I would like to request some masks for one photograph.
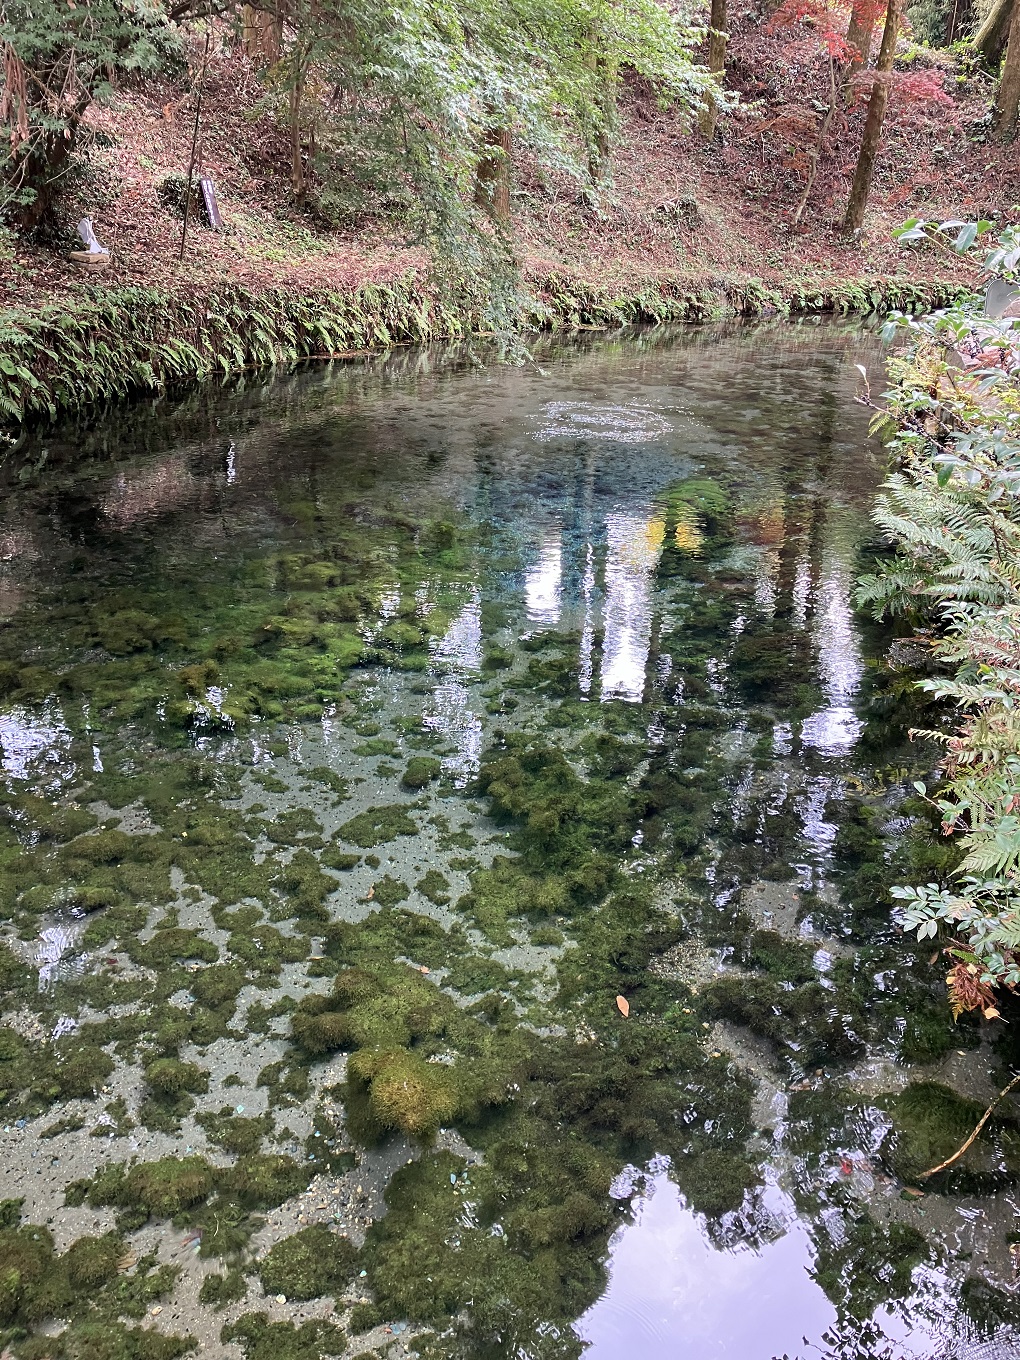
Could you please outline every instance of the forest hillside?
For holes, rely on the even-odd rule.
[[[440,267],[486,275],[509,263],[534,284],[560,275],[634,291],[646,281],[681,280],[703,285],[952,273],[958,266],[927,248],[909,259],[890,231],[905,218],[1006,218],[1018,191],[1013,126],[997,109],[998,73],[1008,47],[1009,5],[990,13],[930,0],[907,9],[789,0],[779,7],[662,7],[648,0],[598,12],[569,5],[539,13],[520,5],[375,7],[350,20],[323,8],[113,6],[7,7],[2,105],[9,132],[0,247],[3,303],[29,307],[98,286],[347,288]],[[846,212],[870,107],[878,101],[884,113],[861,227],[847,230]],[[90,217],[110,263],[95,280],[67,259],[80,217]],[[200,174],[212,179],[223,226],[211,231],[197,187]],[[189,176],[192,195],[181,259]],[[998,14],[998,36],[981,38]]]

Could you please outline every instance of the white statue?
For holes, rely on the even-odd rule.
[[[78,233],[88,251],[92,255],[109,255],[108,250],[100,244],[96,237],[91,219],[83,218],[78,225]]]

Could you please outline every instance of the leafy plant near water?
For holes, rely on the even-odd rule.
[[[610,327],[664,322],[703,321],[725,309],[751,316],[768,312],[887,311],[891,305],[909,311],[950,301],[959,290],[951,283],[920,285],[880,279],[867,285],[848,282],[837,287],[804,281],[789,295],[753,280],[734,286],[727,295],[669,280],[636,293],[618,292],[581,280],[554,275],[535,281],[532,292],[518,288],[510,304],[481,281],[419,279],[409,274],[388,284],[370,284],[352,292],[289,293],[283,290],[256,291],[238,286],[207,295],[130,287],[86,293],[77,305],[0,313],[0,423],[17,423],[143,393],[157,394],[249,369],[482,333],[539,330],[562,326]]]
[[[894,384],[879,424],[889,430],[898,468],[886,481],[874,518],[898,551],[879,573],[862,579],[857,598],[879,615],[901,614],[921,629],[938,668],[953,672],[923,679],[920,686],[956,706],[965,716],[955,731],[918,733],[942,745],[947,783],[934,797],[945,834],[959,833],[965,854],[953,882],[897,887],[893,894],[905,903],[904,924],[922,939],[936,937],[945,926],[956,937],[947,949],[953,963],[948,979],[954,1013],[978,1008],[994,1016],[993,988],[1020,986],[1020,529],[1020,383],[1018,379],[1019,319],[988,320],[973,300],[931,317],[911,320],[912,348],[893,364]],[[902,240],[953,238],[954,250],[971,255],[990,223],[910,223],[899,232]],[[1014,283],[1020,273],[1020,232],[1008,226],[983,256],[984,271]],[[950,362],[962,353],[971,370],[962,374]]]

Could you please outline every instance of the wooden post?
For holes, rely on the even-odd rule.
[[[487,211],[499,224],[506,224],[510,217],[510,170],[512,151],[512,130],[508,127],[496,127],[487,129],[483,139],[485,148],[479,160],[476,173],[475,203]]]

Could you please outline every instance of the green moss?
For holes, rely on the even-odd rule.
[[[447,905],[450,900],[450,884],[443,874],[434,868],[430,868],[416,884],[416,890],[437,906]]]
[[[225,1107],[217,1113],[205,1112],[196,1116],[196,1122],[204,1129],[208,1139],[228,1153],[238,1156],[250,1155],[259,1151],[264,1138],[273,1132],[273,1120],[270,1114],[246,1117],[238,1116],[231,1107]]]
[[[87,1289],[94,1289],[112,1280],[117,1274],[119,1263],[124,1253],[124,1242],[118,1235],[110,1234],[103,1237],[87,1236],[77,1239],[69,1248],[64,1259],[72,1284]]]
[[[245,1297],[247,1285],[243,1272],[239,1268],[222,1273],[212,1272],[204,1277],[199,1293],[199,1302],[211,1306],[217,1311]]]
[[[328,789],[337,796],[338,801],[350,797],[350,788],[349,783],[345,778],[329,767],[320,765],[303,769],[302,774],[304,778],[322,786]]]
[[[910,1184],[955,1153],[973,1131],[984,1112],[982,1104],[963,1098],[947,1086],[933,1082],[914,1082],[888,1103],[894,1126],[882,1144],[882,1156],[896,1176]],[[926,1187],[951,1193],[987,1193],[1016,1183],[1020,1170],[1020,1132],[1015,1121],[993,1117],[977,1142],[953,1167],[926,1182]]]
[[[401,778],[401,784],[406,788],[413,791],[421,790],[429,784],[440,777],[442,770],[441,761],[433,757],[421,756],[415,756],[410,759]]]
[[[67,1097],[89,1097],[95,1095],[114,1069],[114,1061],[99,1048],[83,1045],[73,1050],[65,1062],[58,1065],[57,1074],[61,1094]]]
[[[340,1292],[350,1283],[356,1271],[358,1254],[351,1242],[323,1225],[313,1225],[275,1244],[257,1268],[266,1294],[282,1294],[289,1300],[302,1301]]]
[[[397,743],[389,739],[379,737],[375,737],[360,744],[353,749],[353,755],[366,757],[385,756],[397,756],[399,749]]]
[[[563,932],[553,926],[541,926],[531,931],[529,939],[532,944],[538,946],[558,946],[563,944],[565,939]]]
[[[714,980],[703,989],[700,1000],[704,1015],[712,1019],[722,1019],[743,1025],[781,1046],[798,1065],[810,1067],[832,1061],[846,1061],[860,1054],[864,1047],[862,1035],[867,1033],[866,1018],[838,1008],[831,993],[817,983],[809,983],[789,989],[771,979],[724,976]]]
[[[158,1095],[175,1095],[181,1092],[204,1092],[208,1090],[209,1077],[208,1073],[194,1064],[182,1062],[172,1058],[162,1058],[149,1063],[145,1068],[145,1079],[151,1090]]]
[[[457,1080],[449,1068],[442,1064],[428,1062],[408,1049],[361,1049],[348,1060],[347,1083],[352,1115],[364,1140],[371,1141],[390,1130],[425,1141],[431,1140],[441,1125],[452,1122],[461,1103]]]
[[[776,931],[759,930],[752,933],[746,947],[746,962],[749,967],[763,970],[779,981],[797,984],[812,981],[816,975],[813,960],[813,952],[809,946],[800,943],[787,940]]]
[[[410,896],[410,890],[407,885],[386,875],[375,883],[372,894],[374,901],[382,907],[392,907],[405,900]]]
[[[218,1009],[236,1001],[238,995],[245,984],[244,974],[236,966],[216,964],[203,969],[190,979],[190,992],[200,1004],[211,1009]]]
[[[325,1355],[342,1355],[346,1349],[347,1337],[343,1329],[331,1322],[315,1320],[296,1326],[288,1322],[271,1323],[265,1313],[248,1313],[221,1331],[220,1338],[223,1343],[239,1342],[246,1360],[320,1360]]]
[[[320,856],[320,863],[325,866],[343,872],[349,871],[361,862],[361,856],[355,853],[344,852],[335,847],[330,846],[325,849]]]
[[[232,1169],[220,1176],[223,1192],[233,1197],[246,1208],[266,1210],[276,1208],[287,1199],[307,1189],[310,1177],[308,1171],[287,1156],[272,1154],[259,1154],[240,1158]]]
[[[400,836],[412,836],[417,834],[418,828],[405,805],[389,805],[373,807],[343,823],[338,829],[337,836],[363,848],[371,848],[391,841]]]

